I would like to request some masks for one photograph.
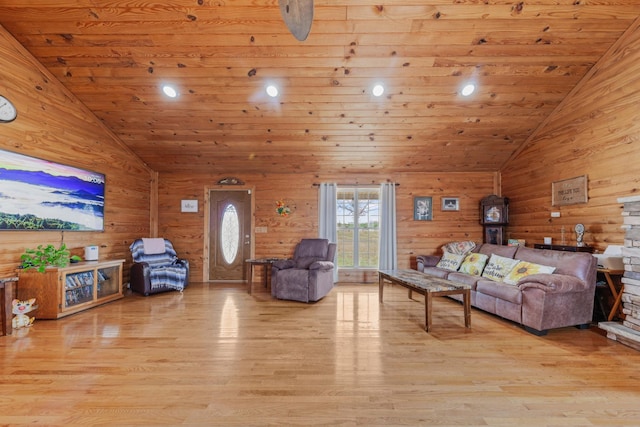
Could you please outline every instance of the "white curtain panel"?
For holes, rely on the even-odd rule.
[[[379,242],[379,270],[388,270],[397,269],[397,243],[396,220],[396,208],[395,183],[382,183],[380,189],[380,219]]]
[[[321,183],[319,187],[319,237],[328,239],[332,243],[337,243],[337,183]],[[336,251],[336,259],[334,259],[334,283],[338,281],[337,249]]]

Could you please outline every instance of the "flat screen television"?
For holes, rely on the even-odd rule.
[[[11,230],[43,230],[104,231],[105,175],[3,150],[0,150],[0,231]]]

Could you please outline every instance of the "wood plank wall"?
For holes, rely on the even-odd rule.
[[[94,244],[100,246],[100,257],[107,259],[130,259],[128,246],[135,237],[148,235],[150,228],[150,188],[151,172],[142,161],[127,149],[85,106],[81,104],[24,49],[0,26],[0,93],[13,101],[18,110],[18,118],[13,122],[0,125],[0,148],[72,166],[104,173],[106,177],[105,232],[52,232],[0,231],[0,277],[13,276],[25,247],[34,248],[40,244],[53,244],[58,246],[63,242],[72,249],[73,254],[84,256],[84,246]],[[128,280],[128,267],[124,273]]]
[[[267,233],[255,234],[255,257],[288,257],[292,255],[295,244],[303,237],[317,237],[318,188],[313,183],[330,182],[367,185],[390,181],[400,184],[396,189],[397,208],[398,256],[399,268],[415,267],[415,255],[437,253],[440,245],[453,240],[467,240],[482,241],[482,229],[479,223],[478,205],[481,198],[492,193],[494,186],[494,173],[457,173],[439,174],[395,173],[384,176],[375,175],[367,176],[349,174],[320,176],[308,173],[256,174],[244,174],[240,172],[235,176],[246,183],[242,188],[252,188],[255,199],[255,227],[267,227]],[[172,239],[178,252],[190,259],[192,280],[203,280],[205,203],[204,198],[207,188],[221,188],[215,183],[225,176],[212,175],[159,174],[159,206],[160,218],[159,235]],[[431,196],[434,204],[433,221],[413,221],[413,200],[414,196]],[[340,281],[377,281],[377,272],[361,273],[341,271]],[[441,197],[459,197],[461,210],[453,212],[440,210]],[[198,199],[199,213],[180,213],[180,199]],[[279,217],[275,211],[278,199],[282,199],[293,209],[290,217]]]
[[[582,223],[586,226],[585,242],[602,252],[609,244],[623,244],[624,234],[622,228],[621,206],[616,198],[638,194],[639,187],[640,149],[640,21],[636,21],[609,53],[599,62],[588,76],[551,116],[526,148],[502,170],[503,194],[511,198],[509,235],[513,238],[525,238],[528,244],[542,243],[544,236],[551,236],[555,242],[560,242],[562,226],[566,228],[567,244],[575,244],[574,224]],[[557,207],[552,206],[551,182],[588,174],[588,203]],[[551,211],[561,212],[561,218],[550,218]]]
[[[312,184],[327,181],[367,184],[390,180],[399,183],[397,200],[400,267],[414,267],[417,254],[437,252],[438,247],[447,241],[465,239],[480,241],[482,237],[477,208],[479,199],[502,188],[502,194],[511,198],[511,221],[508,237],[527,239],[529,246],[548,235],[559,241],[561,227],[566,226],[568,239],[576,240],[571,231],[575,223],[582,222],[587,226],[586,242],[601,250],[611,243],[622,244],[623,238],[621,208],[615,199],[637,192],[637,163],[640,158],[638,140],[640,133],[640,79],[640,32],[635,25],[595,71],[547,122],[523,152],[505,166],[501,176],[490,173],[407,174],[390,172],[388,176],[365,176],[346,173],[339,176],[319,176],[311,174],[237,174],[255,193],[255,226],[267,227],[268,232],[256,235],[255,256],[289,256],[298,239],[317,234],[317,188]],[[96,119],[4,31],[0,28],[0,91],[17,103],[20,118],[11,124],[0,125],[0,148],[97,171],[107,173],[106,229],[104,233],[0,232],[0,275],[12,274],[24,248],[50,243],[58,244],[63,240],[78,253],[88,244],[101,245],[101,257],[129,259],[127,245],[136,237],[151,234],[150,219],[153,173]],[[192,261],[192,281],[203,278],[204,198],[205,188],[215,188],[219,176],[213,171],[210,175],[160,174],[158,178],[158,234],[173,239],[178,250]],[[585,174],[589,176],[589,200],[587,204],[559,207],[551,207],[551,182]],[[412,221],[413,196],[434,196],[435,214],[432,222]],[[441,212],[439,206],[441,196],[461,198],[461,212]],[[293,213],[288,219],[275,216],[275,201],[283,197],[293,207]],[[199,212],[195,214],[180,213],[180,199],[199,199]],[[340,280],[367,280],[371,277],[346,274]],[[561,219],[550,218],[550,211],[561,211]]]

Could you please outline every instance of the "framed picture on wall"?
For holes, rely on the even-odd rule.
[[[66,230],[77,231],[104,231],[105,189],[106,176],[102,173],[81,169],[47,160],[8,151],[0,150],[0,164],[2,188],[0,192],[0,231],[62,231]]]
[[[432,211],[433,213],[432,204],[432,197],[414,197],[414,220],[428,221],[432,221]]]
[[[441,210],[444,211],[458,211],[459,209],[459,198],[453,197],[442,197],[441,200]]]

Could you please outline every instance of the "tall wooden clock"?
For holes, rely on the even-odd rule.
[[[500,197],[496,195],[491,195],[484,198],[480,201],[480,222],[483,226],[483,242],[503,245],[507,242],[506,230],[509,220],[509,199],[505,197]]]

